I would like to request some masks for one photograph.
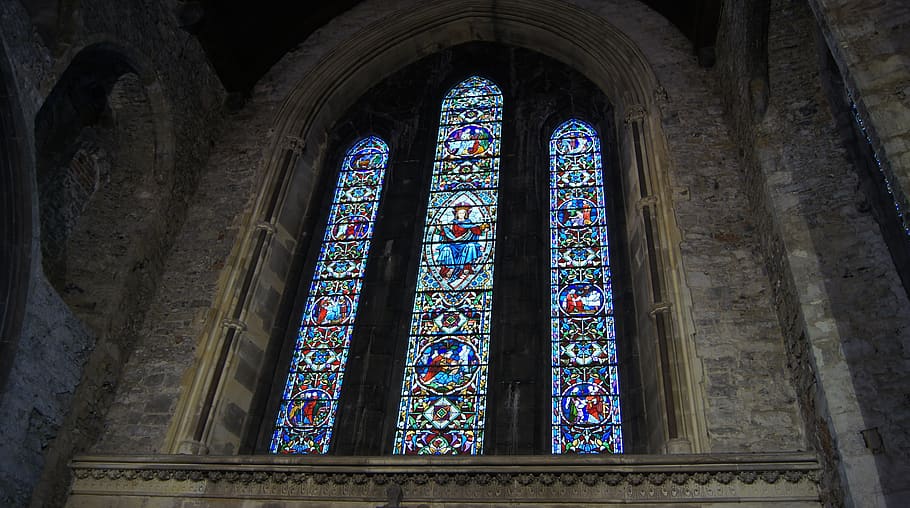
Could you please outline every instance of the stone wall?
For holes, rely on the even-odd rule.
[[[809,4],[773,1],[769,10],[758,2],[728,1],[722,22],[717,69],[700,69],[687,41],[668,22],[639,3],[578,1],[573,4],[620,29],[634,43],[659,83],[651,103],[660,119],[667,156],[652,161],[667,186],[668,236],[660,238],[662,261],[680,282],[673,305],[686,310],[678,339],[694,389],[689,417],[704,426],[693,431],[691,446],[699,452],[819,451],[823,458],[825,503],[898,502],[907,492],[910,416],[906,408],[908,301],[877,225],[859,203],[856,173],[842,145],[819,76],[817,24],[873,132],[873,141],[899,182],[910,182],[907,133],[906,8],[862,2],[862,16],[845,4],[821,0]],[[128,454],[173,452],[168,433],[180,398],[194,377],[194,357],[205,355],[206,334],[225,325],[214,317],[234,303],[229,280],[246,267],[245,241],[275,224],[256,224],[257,202],[294,193],[283,213],[315,213],[310,198],[323,171],[328,127],[314,134],[311,146],[273,136],[283,101],[301,89],[321,60],[393,10],[395,17],[417,10],[423,2],[367,0],[318,31],[276,65],[258,85],[249,104],[222,123],[220,85],[191,36],[179,30],[169,11],[172,2],[83,0],[56,35],[15,1],[0,2],[0,41],[11,64],[4,82],[15,83],[13,103],[27,123],[21,137],[29,153],[36,152],[35,118],[65,71],[86,47],[101,47],[123,57],[149,101],[139,124],[121,124],[105,142],[135,147],[112,161],[112,176],[125,164],[145,169],[163,190],[150,209],[126,199],[99,215],[91,196],[70,215],[73,231],[103,227],[107,216],[151,215],[146,230],[112,228],[114,248],[131,246],[135,235],[152,237],[124,255],[129,273],[101,268],[84,276],[90,284],[121,272],[128,282],[106,297],[96,313],[79,311],[77,296],[61,297],[42,272],[37,192],[23,197],[35,214],[28,305],[21,336],[0,403],[0,503],[25,505],[34,485],[33,505],[61,504],[67,483],[66,462],[81,450]],[[261,319],[266,333],[279,339],[292,316],[276,319],[276,306],[294,292],[292,259],[307,248],[301,218],[285,221],[298,227],[280,231],[261,278],[254,278],[252,319]],[[275,368],[265,349],[241,329],[229,352],[237,362],[226,366],[225,375],[254,391]],[[289,145],[304,153],[291,189],[273,188],[264,171],[270,148]],[[239,435],[258,422],[257,404],[238,405],[227,399],[212,414]],[[85,241],[80,258],[103,261],[110,245]],[[356,97],[334,98],[321,117],[338,119]],[[438,50],[415,43],[401,46],[400,63]],[[649,323],[648,299],[635,298],[639,322]],[[391,68],[369,74],[361,90],[399,69]],[[644,267],[642,252],[628,252],[633,272]],[[239,453],[231,436],[215,451],[225,454]],[[154,147],[142,146],[139,132],[156,132]],[[640,240],[641,229],[629,223],[630,245]],[[577,69],[591,79],[598,71],[593,65]],[[115,189],[140,190],[135,184],[121,182]],[[659,391],[645,378],[642,390]],[[643,205],[626,195],[631,210]],[[649,288],[636,281],[639,296]],[[626,96],[608,97],[620,105]]]
[[[4,423],[0,429],[0,451],[2,455],[0,483],[0,502],[6,506],[26,506],[45,463],[44,453],[60,431],[67,411],[72,404],[74,392],[81,378],[83,366],[91,353],[94,337],[72,313],[40,271],[34,270],[29,290],[28,310],[25,316],[17,353],[0,401]]]
[[[719,452],[800,449],[804,447],[804,437],[796,409],[796,393],[786,378],[784,346],[771,303],[771,290],[759,250],[761,235],[748,208],[747,193],[737,145],[725,118],[718,71],[696,68],[693,61],[687,75],[677,75],[663,82],[670,99],[660,108],[672,160],[667,168],[674,193],[673,207],[680,227],[680,248],[690,300],[688,304],[694,324],[694,340],[699,363],[703,369],[704,409],[708,427],[709,450]]]
[[[155,300],[150,304],[144,321],[139,329],[137,346],[125,370],[119,390],[106,420],[103,436],[93,450],[101,452],[136,453],[162,452],[165,432],[173,414],[187,370],[193,363],[198,336],[210,315],[210,308],[221,276],[241,224],[240,212],[254,196],[253,185],[262,149],[269,135],[269,124],[251,113],[255,108],[249,107],[227,117],[223,135],[208,162],[196,195],[165,264]]]
[[[30,164],[31,154],[20,144],[25,134],[23,115],[17,104],[17,86],[13,78],[5,47],[0,43],[0,155],[0,189],[7,191],[0,194],[0,276],[0,293],[4,294],[0,301],[0,392],[7,381],[18,344],[29,281],[28,272],[32,248],[31,205],[16,197],[31,194],[31,181],[22,169]]]
[[[103,296],[104,304],[86,305],[81,311],[57,294],[66,284],[54,289],[43,274],[39,243],[41,236],[35,161],[29,160],[20,170],[36,191],[14,195],[33,214],[32,253],[28,298],[22,333],[3,392],[0,413],[4,451],[0,466],[0,489],[4,506],[25,506],[40,476],[44,477],[31,500],[34,505],[59,504],[69,479],[66,466],[72,454],[89,446],[98,436],[99,423],[118,380],[122,363],[131,352],[131,335],[157,285],[160,269],[202,170],[212,138],[218,136],[223,92],[200,47],[178,28],[167,2],[67,2],[65,8],[51,10],[61,18],[51,24],[39,19],[43,14],[27,11],[19,1],[0,3],[0,42],[9,61],[2,80],[14,84],[11,94],[16,113],[25,120],[18,138],[21,150],[33,157],[38,149],[35,135],[37,115],[67,69],[83,56],[99,50],[114,55],[136,79],[101,97],[111,109],[110,136],[101,140],[112,159],[113,185],[102,185],[83,203],[63,214],[69,222],[62,231],[90,231],[93,227],[110,235],[114,243],[98,240],[84,244],[79,259],[95,261],[93,281],[109,280],[118,289]],[[165,191],[150,201],[134,182],[115,179],[132,171],[154,181]],[[118,195],[124,199],[102,213],[98,206],[98,192]],[[144,105],[131,102],[137,89],[146,98]],[[122,260],[115,266],[104,263],[112,257]],[[66,130],[63,124],[51,124],[51,130]],[[107,150],[116,144],[123,150]]]
[[[910,6],[905,2],[858,2],[843,0],[810,0],[809,4],[816,16],[822,34],[850,93],[856,101],[861,117],[866,121],[873,146],[884,163],[884,171],[895,184],[895,198],[904,216],[904,224],[910,224],[910,130],[910,39],[907,35],[910,24]]]
[[[907,466],[906,382],[896,382],[908,368],[906,358],[908,301],[878,224],[873,219],[859,186],[857,171],[848,155],[840,132],[831,111],[819,72],[828,56],[808,4],[772,1],[769,23],[757,2],[729,5],[722,22],[719,66],[725,77],[725,97],[738,140],[742,143],[751,212],[761,237],[764,262],[774,290],[773,299],[787,343],[790,374],[800,396],[801,409],[812,447],[818,450],[826,464],[822,490],[826,495],[825,502],[875,506],[905,498]],[[767,54],[749,43],[748,33],[759,35],[768,30]]]
[[[679,227],[688,308],[692,318],[697,359],[692,360],[703,369],[695,373],[705,391],[700,398],[707,428],[702,451],[749,451],[798,449],[805,446],[793,388],[786,383],[784,345],[771,302],[771,287],[759,251],[759,237],[749,213],[736,143],[732,143],[717,86],[717,73],[699,68],[684,39],[663,19],[639,5],[619,11],[614,5],[587,6],[627,32],[651,61],[664,89],[660,110],[672,160],[659,161],[674,190],[675,219]],[[108,452],[160,451],[167,427],[166,417],[180,392],[180,372],[191,365],[189,353],[202,330],[219,324],[208,323],[218,269],[236,228],[244,220],[239,208],[249,197],[250,188],[211,185],[206,191],[207,202],[225,203],[215,213],[200,207],[188,222],[178,252],[166,276],[169,296],[153,305],[156,318],[145,324],[140,349],[127,375],[131,380],[120,393],[107,425],[110,429],[98,449]],[[213,175],[246,175],[262,159],[261,148],[274,141],[267,136],[277,107],[313,63],[345,37],[350,37],[384,10],[403,6],[366,2],[318,32],[274,68],[258,85],[252,100],[231,125],[210,166]],[[235,426],[248,417],[241,406],[226,404],[220,417]],[[264,349],[250,346],[242,334],[231,350],[253,352],[251,362],[261,362]],[[277,287],[262,287],[263,303],[277,304],[285,288],[283,280]],[[213,231],[226,232],[223,241],[195,242],[194,237],[211,238]],[[248,368],[235,364],[228,375],[249,376]],[[190,295],[187,281],[199,281]],[[237,448],[226,447],[218,453],[235,453]],[[281,331],[287,323],[271,325]],[[141,432],[133,434],[136,425],[141,425]],[[308,187],[293,192],[309,193]],[[182,317],[168,321],[170,314]]]

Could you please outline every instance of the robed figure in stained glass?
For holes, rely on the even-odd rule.
[[[424,348],[415,367],[418,378],[418,383],[436,394],[446,394],[465,387],[473,381],[474,373],[478,370],[476,352],[470,344],[463,340],[453,336],[431,343]]]
[[[389,154],[389,146],[377,136],[369,136],[358,141],[349,149],[339,172],[323,239],[305,309],[301,319],[286,382],[275,423],[270,449],[271,453],[292,454],[325,454],[329,450],[359,298]]]
[[[485,417],[493,269],[502,111],[502,94],[496,85],[482,77],[472,75],[447,92],[442,105],[408,345],[407,363],[404,369],[394,450],[395,454],[473,454],[482,452]]]
[[[599,138],[594,127],[578,119],[571,119],[558,126],[550,140],[551,179],[550,183],[551,277],[551,327],[553,340],[552,393],[552,453],[623,453],[619,382],[608,246],[605,196]]]
[[[468,204],[460,203],[453,206],[452,221],[437,228],[438,241],[442,242],[436,247],[436,261],[440,277],[445,280],[454,281],[460,278],[465,278],[473,273],[473,264],[483,256],[482,247],[478,240],[490,225],[486,223],[478,224],[472,221],[470,217],[472,207]]]

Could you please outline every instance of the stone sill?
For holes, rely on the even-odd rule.
[[[180,499],[211,500],[221,506],[259,506],[282,499],[317,505],[372,506],[385,502],[392,507],[403,497],[403,506],[416,506],[576,504],[646,503],[650,505],[685,502],[720,504],[739,502],[785,503],[789,506],[818,506],[818,462],[814,453],[788,453],[740,454],[589,456],[466,456],[444,457],[402,456],[362,457],[314,456],[202,456],[180,455],[135,456],[79,456],[71,463],[75,479],[68,507],[98,506],[168,506]]]

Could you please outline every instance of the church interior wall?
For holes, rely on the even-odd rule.
[[[714,101],[713,108],[705,108],[703,103],[697,102],[704,99],[709,94],[705,94],[704,96],[694,98],[690,103],[681,102],[681,108],[690,107],[683,115],[685,117],[690,117],[696,114],[695,111],[701,112],[706,111],[715,115],[714,122],[715,125],[723,125],[721,116],[722,112],[718,102]],[[704,83],[708,78],[705,76],[694,76],[690,74],[697,74],[697,68],[694,64],[694,60],[690,57],[686,58],[685,63],[678,63],[679,68],[671,68],[666,62],[667,58],[664,54],[662,58],[663,65],[662,69],[665,74],[679,73],[686,74],[681,69],[689,69],[686,78],[692,79],[692,82]],[[761,438],[746,437],[741,434],[739,434],[739,442],[735,445],[741,447],[758,446],[759,441],[768,443],[767,435]],[[689,89],[683,84],[686,82],[680,82],[678,87],[673,88],[668,94],[674,97],[678,94],[681,98],[686,98],[687,94],[692,95],[692,91],[683,91]],[[233,418],[237,416],[236,408],[241,408],[250,403],[248,402],[239,404],[231,402],[226,407],[235,408],[230,410],[230,418]],[[276,292],[280,293],[284,290],[283,286],[268,286],[262,290],[263,294],[267,294]],[[692,154],[704,152],[704,147],[696,143],[689,147],[687,152]],[[726,304],[727,297],[717,294],[718,301],[724,301],[724,303],[716,303],[717,309],[729,308],[728,302]],[[282,281],[284,278],[284,274],[277,274],[268,279]],[[754,412],[741,407],[742,414],[747,418],[746,413],[750,414]],[[294,230],[296,227],[281,227],[279,224],[279,230]],[[747,439],[754,439],[753,445],[743,444]],[[725,381],[720,374],[716,378],[720,384]],[[717,216],[717,209],[703,215],[707,216],[714,212],[713,216]],[[690,130],[695,124],[696,120],[694,120],[687,126]],[[782,364],[782,356],[777,357],[781,360],[777,363],[778,369]],[[763,369],[767,367],[764,365],[756,364],[756,368]],[[783,439],[787,440],[792,439],[792,436],[788,435]],[[673,138],[670,142],[679,142],[677,138]],[[737,365],[737,369],[741,370],[744,365]],[[669,166],[671,161],[661,161]],[[776,400],[774,406],[768,407],[780,407]],[[762,312],[768,312],[770,308],[766,307]],[[733,429],[724,429],[723,432],[729,432]],[[264,346],[261,343],[258,347],[263,350]],[[768,427],[772,433],[775,432],[772,427]],[[245,333],[250,334],[249,326]],[[725,372],[729,375],[732,370],[729,370]],[[283,254],[281,258],[287,258]],[[755,330],[748,332],[753,334]],[[263,308],[269,309],[268,305]],[[756,330],[762,328],[760,325]],[[682,136],[678,139],[685,139]],[[680,51],[679,55],[684,55]],[[741,328],[745,331],[745,326]],[[769,411],[774,411],[774,409],[769,409]],[[294,199],[300,199],[298,196]],[[720,128],[722,133],[723,127]],[[226,418],[229,415],[225,414]],[[731,443],[734,441],[731,438]],[[704,347],[708,347],[706,344]],[[282,282],[278,284],[283,284]]]
[[[844,80],[845,86],[853,96],[860,114],[865,120],[872,145],[885,164],[883,169],[895,183],[895,196],[905,214],[908,208],[907,190],[910,186],[910,135],[907,130],[910,125],[910,41],[904,36],[910,23],[910,7],[901,2],[868,3],[839,0],[810,0],[809,4],[818,22],[821,33]]]
[[[687,85],[697,83],[702,86],[712,78],[698,69],[692,57],[680,52],[676,55],[686,58],[681,62],[677,62],[677,67],[671,67],[667,62],[667,55],[662,53],[660,60],[662,65],[661,70],[666,76],[678,77],[678,80],[668,80],[669,89],[666,94],[673,99],[668,102],[678,101],[679,109],[675,119],[680,133],[687,132],[678,136],[670,137],[669,142],[673,156],[688,159],[698,154],[718,152],[722,155],[718,160],[730,160],[732,166],[734,157],[732,146],[723,147],[721,140],[726,134],[719,100],[711,99],[708,92],[698,93],[691,91],[700,87]],[[736,360],[736,366],[727,365],[731,358],[723,354],[716,353],[717,371],[712,371],[713,381],[708,381],[709,388],[716,387],[718,397],[727,401],[730,405],[718,410],[718,417],[724,412],[737,412],[745,419],[755,421],[764,417],[767,421],[791,420],[795,419],[794,397],[786,398],[786,387],[769,391],[775,394],[784,393],[781,399],[771,400],[766,409],[766,415],[752,407],[744,407],[741,402],[734,402],[734,395],[727,387],[733,372],[742,372],[749,367],[761,370],[771,368],[780,374],[784,365],[782,343],[771,343],[755,342],[756,347],[771,348],[771,352],[763,351],[753,351]],[[705,313],[699,324],[705,327],[703,332],[699,330],[698,339],[703,341],[697,346],[705,349],[713,347],[709,341],[715,340],[740,342],[729,337],[732,331],[739,330],[744,334],[766,335],[768,318],[773,315],[768,304],[745,312],[764,313],[766,317],[764,320],[753,318],[757,324],[751,329],[743,324],[739,316],[729,315],[730,321],[719,320],[711,321],[721,312],[726,312],[730,307],[730,296],[716,290],[700,292],[698,304],[692,307],[695,312]],[[783,432],[773,424],[762,427],[769,435],[744,434],[741,429],[720,424],[718,418],[714,436],[717,441],[715,449],[735,449],[739,450],[766,446],[776,438],[785,449],[801,441],[801,433]],[[691,217],[692,224],[712,218],[722,217],[729,221],[728,228],[735,229],[742,216],[738,217],[734,214],[724,215],[728,204],[737,203],[735,194],[730,190],[725,190],[731,198],[715,208],[701,210],[700,215]],[[757,267],[750,275],[751,283],[742,282],[746,286],[753,285],[745,292],[750,294],[740,297],[750,302],[742,307],[749,307],[752,302],[761,301],[763,279],[760,271]],[[699,136],[703,135],[710,140],[712,150],[705,150],[705,142],[699,139],[691,140],[698,137],[691,135],[692,129],[697,129],[702,119],[696,116],[702,114],[714,115],[705,120],[714,130],[700,129]],[[732,254],[728,260],[731,266],[743,266],[743,260],[755,262],[755,258],[746,247]],[[237,408],[243,408],[246,403],[228,403],[225,407],[233,408],[222,416],[230,418],[237,418]],[[268,286],[262,290],[262,294],[280,294],[284,290],[283,283],[279,282],[280,286]],[[776,362],[755,362],[750,356],[775,357],[774,347],[776,348]],[[700,182],[713,194],[715,182],[704,176]],[[693,161],[691,168],[717,168],[717,164],[712,164],[707,161],[703,164]],[[771,379],[780,379],[779,375],[757,375],[756,377]],[[284,280],[284,274],[269,276],[268,280]],[[675,160],[659,161],[667,167],[673,167]],[[717,239],[709,239],[705,247],[715,247]],[[693,259],[693,263],[707,263],[708,256],[698,260]],[[725,189],[736,188],[735,176],[730,184]],[[747,401],[761,400],[763,398],[741,397]],[[686,160],[685,172],[690,171],[690,161]],[[680,195],[685,196],[688,189],[680,188]],[[782,414],[776,412],[789,404],[789,409],[785,409]],[[680,146],[680,156],[674,150],[676,145]],[[698,206],[692,205],[691,210],[697,212]],[[712,297],[716,303],[706,304]],[[294,226],[279,229],[293,230]],[[693,242],[697,237],[697,233],[693,232]],[[733,322],[739,322],[738,326],[733,326]],[[723,157],[724,149],[728,155]],[[663,105],[667,109],[674,107]],[[671,177],[677,177],[674,171]],[[691,203],[700,203],[696,199]],[[337,37],[340,32],[333,32]],[[780,437],[770,438],[775,434]],[[312,57],[308,52],[305,56]],[[684,173],[681,167],[679,173]],[[749,273],[739,271],[735,273]],[[264,347],[259,345],[260,351]],[[706,338],[702,339],[702,333]]]
[[[19,318],[22,329],[0,405],[0,502],[62,505],[69,485],[68,462],[76,454],[248,453],[244,439],[262,416],[262,387],[275,367],[274,341],[294,319],[287,301],[297,284],[301,255],[310,245],[333,150],[335,122],[375,83],[410,64],[462,41],[485,40],[542,52],[588,76],[614,103],[620,165],[634,164],[629,121],[644,118],[649,141],[646,162],[657,187],[658,253],[674,314],[672,350],[685,443],[674,449],[663,425],[648,426],[650,453],[683,452],[712,453],[817,451],[823,465],[820,493],[824,504],[862,505],[863,498],[895,504],[907,496],[910,448],[906,377],[910,302],[858,182],[818,72],[829,53],[871,127],[872,142],[901,189],[910,187],[910,50],[899,32],[910,23],[909,9],[882,4],[813,0],[803,2],[727,2],[722,14],[716,67],[700,67],[688,41],[668,21],[638,2],[569,2],[600,23],[607,21],[641,57],[622,78],[609,79],[603,54],[583,56],[571,43],[555,44],[506,17],[455,24],[451,31],[396,40],[394,48],[357,67],[324,65],[364,33],[381,33],[388,12],[419,12],[413,0],[365,0],[312,35],[264,75],[242,108],[224,109],[224,91],[193,36],[180,30],[166,2],[130,3],[88,0],[57,30],[16,1],[0,3],[0,39],[10,64],[2,77],[16,88],[6,95],[23,124],[19,130],[31,190],[19,203],[33,215],[28,295]],[[108,295],[87,314],[42,267],[39,174],[44,153],[35,120],[74,61],[97,46],[110,47],[134,66],[131,85],[145,90],[149,103],[122,106],[148,109],[137,123],[115,125],[105,143],[135,145],[114,163],[165,175],[157,213],[125,200],[100,214],[91,196],[77,220],[88,216],[96,227],[115,215],[150,215],[144,235],[156,238],[146,250],[126,256],[149,267],[139,284],[120,286],[132,299]],[[626,233],[641,358],[657,358],[651,309],[641,207],[654,204],[633,199],[638,183],[625,180]],[[206,403],[215,352],[227,330],[233,329],[219,388]],[[648,372],[640,379],[643,393],[661,394],[661,373]],[[246,283],[250,299],[240,320],[231,314]],[[86,242],[81,257],[102,259],[103,247]],[[113,181],[124,193],[140,191],[142,181]],[[319,83],[344,83],[316,100]],[[661,412],[660,397],[645,402],[646,411]],[[261,237],[268,255],[257,261],[255,244]],[[199,410],[208,403],[212,414],[199,426]],[[354,70],[348,77],[313,72]],[[637,83],[635,92],[617,83]],[[579,40],[599,34],[573,33]]]
[[[30,280],[21,333],[2,398],[4,460],[0,466],[3,502],[17,507],[31,496],[35,505],[54,504],[54,496],[64,496],[67,465],[74,452],[82,450],[100,434],[101,423],[140,320],[160,278],[160,264],[166,256],[194,188],[211,139],[219,132],[223,91],[198,45],[188,40],[164,4],[150,4],[141,12],[133,12],[131,5],[91,2],[70,2],[3,2],[0,9],[3,26],[0,37],[10,64],[3,78],[12,84],[13,109],[25,119],[17,136],[22,151],[30,155],[21,171],[32,190],[14,195],[32,215]],[[120,239],[120,244],[84,243],[75,269],[97,270],[125,292],[123,301],[103,288],[85,297],[92,301],[80,312],[61,290],[67,283],[55,288],[42,269],[38,165],[48,146],[41,146],[35,135],[37,117],[68,69],[97,48],[104,48],[131,67],[133,73],[113,89],[109,98],[111,126],[96,144],[121,147],[111,183],[70,209],[67,228],[79,230],[77,216],[93,217],[81,224]],[[150,210],[141,203],[150,201],[140,180],[157,180],[162,191]],[[74,129],[55,116],[48,123],[48,131],[58,136]],[[105,170],[90,163],[79,167],[105,175]],[[112,256],[123,261],[117,269],[104,265]],[[118,204],[100,197],[105,193],[123,196]],[[112,227],[110,220],[118,218],[121,225]],[[130,174],[138,176],[138,180],[120,178]],[[113,60],[101,63],[117,68]],[[90,269],[90,260],[101,264]]]
[[[29,193],[29,179],[25,177],[23,167],[30,164],[31,157],[19,143],[24,135],[24,120],[16,104],[16,85],[13,79],[11,67],[4,47],[0,44],[0,141],[2,148],[0,159],[0,187],[10,190],[3,198],[1,214],[7,219],[2,224],[2,249],[0,253],[0,266],[4,267],[1,285],[5,296],[0,304],[0,392],[7,381],[18,344],[29,281],[28,270],[32,248],[31,237],[31,204],[14,196]]]
[[[906,456],[905,412],[895,411],[905,389],[892,381],[908,368],[900,352],[906,347],[907,298],[883,235],[891,234],[873,220],[868,202],[876,199],[861,188],[857,171],[837,126],[820,73],[829,57],[825,29],[819,29],[808,4],[771,3],[771,10],[752,19],[753,26],[742,27],[749,14],[730,10],[721,30],[719,64],[725,76],[727,106],[743,148],[750,212],[760,233],[765,267],[772,282],[774,304],[787,342],[789,374],[796,387],[810,442],[827,464],[822,492],[835,497],[824,502],[836,503],[852,501],[836,498],[841,485],[855,501],[880,496],[893,503],[905,496],[907,467],[899,457]],[[748,45],[750,30],[754,33],[768,32],[768,49]],[[874,445],[880,435],[888,449]],[[895,214],[892,202],[881,207]],[[758,7],[746,4],[739,7],[747,11]],[[746,69],[736,69],[746,61]],[[900,117],[900,106],[893,113]]]

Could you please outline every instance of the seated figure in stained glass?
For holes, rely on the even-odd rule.
[[[453,220],[448,224],[442,225],[436,230],[441,242],[438,246],[436,261],[439,266],[439,274],[442,278],[453,281],[459,278],[464,278],[473,273],[473,263],[484,255],[478,240],[484,231],[489,227],[488,223],[477,224],[470,219],[471,205],[464,203],[458,203],[453,206]]]
[[[476,353],[471,345],[466,342],[455,337],[447,337],[441,340],[433,342],[425,347],[416,366],[419,384],[425,387],[433,393],[445,394],[462,389],[472,381],[474,373],[478,370]]]

